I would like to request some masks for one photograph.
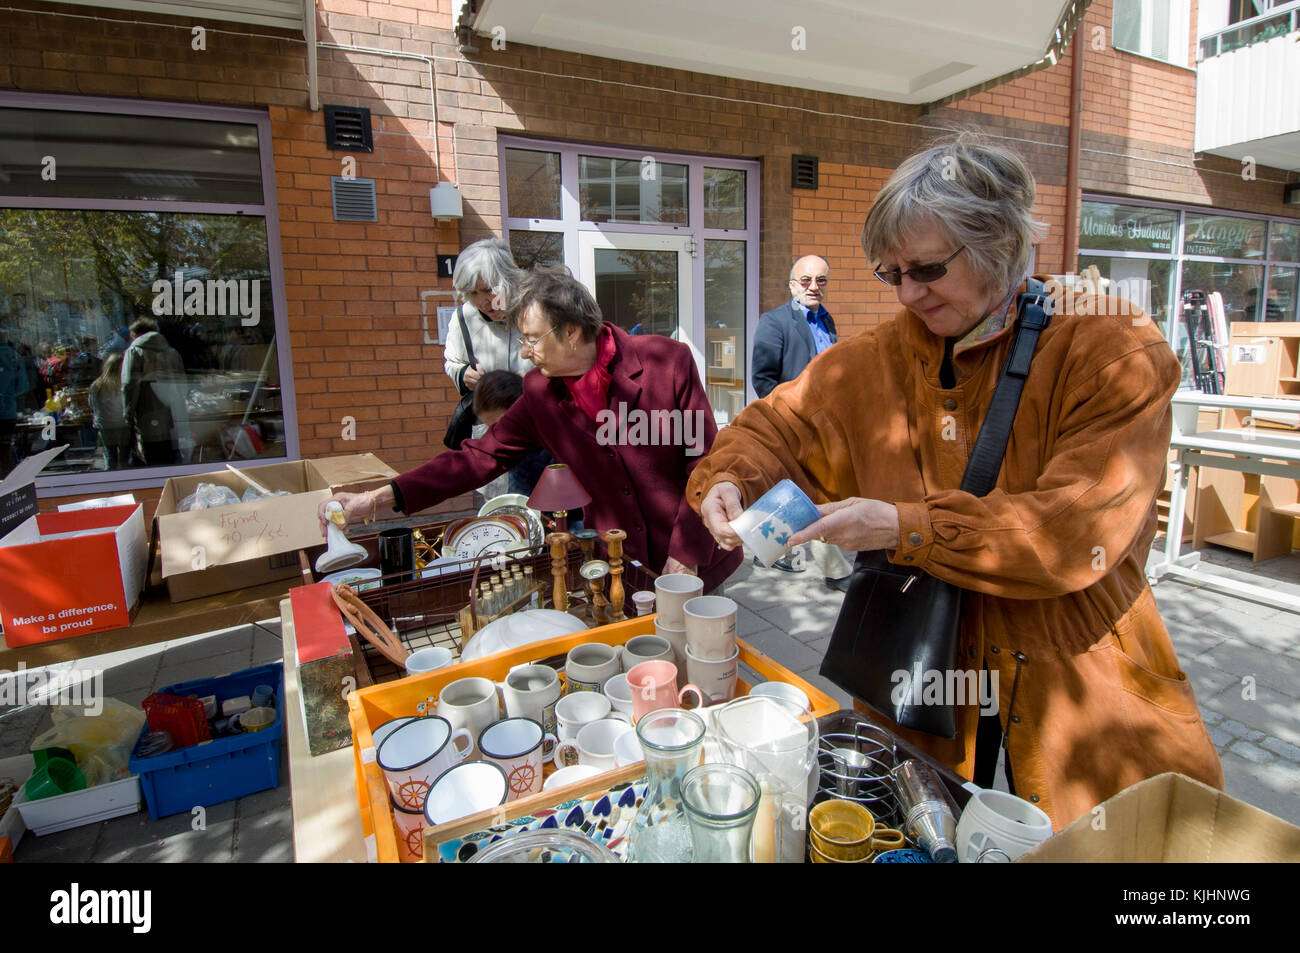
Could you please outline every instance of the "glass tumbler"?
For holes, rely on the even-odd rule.
[[[732,764],[705,764],[688,771],[682,783],[682,798],[690,826],[695,863],[746,863],[750,861],[750,839],[760,797],[760,785],[748,771]]]
[[[648,787],[629,834],[628,861],[635,863],[690,863],[693,857],[692,837],[681,793],[685,775],[702,761],[705,724],[700,717],[688,711],[670,708],[658,710],[644,716],[637,722],[636,733],[645,756]]]

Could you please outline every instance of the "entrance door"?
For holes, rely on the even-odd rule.
[[[691,264],[694,241],[690,236],[588,231],[579,232],[579,278],[593,293],[605,319],[633,334],[661,334],[690,345],[703,381],[704,375],[701,330],[696,328],[692,315]]]

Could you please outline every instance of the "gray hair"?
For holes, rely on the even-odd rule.
[[[465,297],[473,291],[481,278],[483,284],[504,302],[509,302],[513,297],[523,274],[514,261],[508,242],[501,238],[490,238],[474,242],[465,248],[458,256],[452,279],[454,287]]]
[[[986,291],[1011,291],[1030,273],[1034,243],[1040,239],[1046,226],[1031,219],[1036,192],[1034,179],[1023,159],[1012,150],[992,144],[971,133],[960,133],[904,160],[882,188],[868,214],[862,231],[862,245],[870,262],[878,263],[895,250],[900,240],[917,228],[934,225],[951,237],[955,247],[965,245],[975,275],[982,276]]]

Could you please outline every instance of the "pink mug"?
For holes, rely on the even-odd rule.
[[[627,683],[632,692],[634,721],[654,711],[667,708],[684,707],[684,698],[688,693],[695,692],[696,700],[695,707],[702,707],[706,702],[704,693],[693,684],[687,684],[679,691],[676,684],[678,673],[677,667],[671,662],[664,660],[656,660],[639,663],[626,672]]]

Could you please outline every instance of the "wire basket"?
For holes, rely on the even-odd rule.
[[[378,584],[357,589],[364,603],[387,623],[409,653],[428,647],[447,647],[457,662],[466,639],[461,613],[466,613],[474,632],[491,620],[476,611],[474,595],[479,589],[479,584],[504,564],[532,567],[539,605],[550,607],[553,601],[552,557],[548,543],[430,566],[413,573],[401,572],[379,577]],[[577,569],[589,558],[609,561],[608,547],[601,537],[590,541],[590,552],[576,539],[570,541],[566,555],[564,585],[570,594],[568,611],[590,627],[616,621],[611,610],[603,620],[597,616],[591,595]],[[406,673],[367,642],[349,634],[359,688],[404,677]],[[623,618],[636,616],[632,593],[653,588],[655,573],[625,555],[622,562]],[[325,550],[324,544],[299,552],[304,585],[321,581],[313,569],[317,556]],[[413,527],[436,547],[453,519]],[[369,558],[360,565],[378,564],[378,533],[349,538],[366,549]],[[603,593],[608,602],[608,578]],[[522,596],[513,608],[522,608]]]

